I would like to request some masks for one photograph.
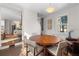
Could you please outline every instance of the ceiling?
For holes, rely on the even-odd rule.
[[[48,15],[50,14],[46,12],[46,10],[49,6],[53,6],[51,7],[55,8],[55,12],[67,6],[69,4],[65,3],[50,3],[52,4],[48,3],[19,3],[15,4],[18,5],[22,7],[23,8],[25,8],[34,12],[36,12],[44,16],[47,15]]]
[[[52,7],[55,8],[55,12],[58,11],[66,7],[69,6],[69,3],[51,3],[51,4],[48,3],[0,3],[0,7],[3,7],[6,8],[6,9],[2,9],[4,17],[6,17],[6,14],[8,18],[10,18],[10,19],[14,19],[14,16],[15,16],[15,19],[20,19],[21,15],[19,14],[23,9],[29,10],[38,13],[39,15],[41,15],[41,16],[46,16],[50,14],[46,12],[46,9],[49,7],[50,4]],[[5,13],[4,11],[6,11]],[[13,14],[14,16],[12,16]],[[11,15],[11,18],[10,18]],[[10,12],[10,11],[12,11]],[[8,15],[10,15],[8,16]],[[7,9],[7,10],[6,10]],[[14,12],[13,12],[14,11]],[[12,13],[11,12],[12,12]],[[52,13],[53,14],[53,13]]]
[[[4,19],[13,20],[21,20],[21,8],[18,6],[14,4],[6,3],[0,3],[0,11],[1,19],[2,19],[6,20]]]

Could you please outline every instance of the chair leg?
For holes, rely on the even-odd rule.
[[[63,51],[61,49],[61,56],[63,56],[62,53],[63,55]]]
[[[61,55],[63,56],[63,54],[66,56],[68,56],[68,49],[66,48],[64,49],[62,49],[62,51]]]
[[[36,49],[34,47],[34,57],[35,55],[35,51]]]
[[[29,52],[28,49],[28,44],[26,44],[26,55],[27,57]]]

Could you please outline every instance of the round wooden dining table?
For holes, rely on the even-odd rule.
[[[49,46],[58,44],[60,42],[60,38],[56,37],[57,36],[47,35],[34,35],[36,36],[32,36],[31,35],[30,40],[34,41],[39,45],[43,46],[43,49],[36,55],[40,55],[38,54],[43,53],[43,55],[47,55],[46,51],[47,52],[48,51],[47,47]]]

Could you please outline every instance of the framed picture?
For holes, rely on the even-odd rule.
[[[49,19],[48,22],[48,30],[51,30],[52,28],[52,19]]]

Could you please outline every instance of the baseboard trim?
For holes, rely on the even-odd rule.
[[[3,46],[5,47],[0,47],[0,50],[2,50],[10,47],[8,46]]]
[[[9,48],[9,44],[8,46],[0,47],[0,50],[7,49],[5,48]],[[23,43],[21,42],[17,43],[16,42],[15,46],[21,45]]]
[[[22,45],[22,42],[18,42],[20,43],[16,43],[15,46]]]

